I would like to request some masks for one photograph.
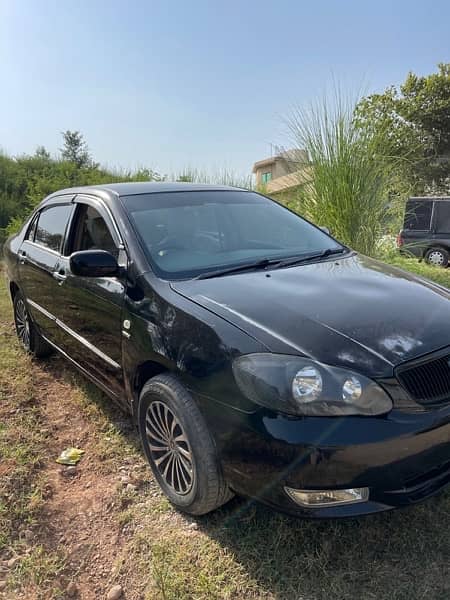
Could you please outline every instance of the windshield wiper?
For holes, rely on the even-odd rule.
[[[264,269],[270,266],[277,268],[294,265],[326,257],[332,255],[346,252],[350,249],[345,246],[338,248],[329,248],[319,252],[300,255],[286,259],[271,259],[265,258],[252,262],[207,272],[202,273],[194,278],[198,280],[212,278],[234,273],[244,272],[248,270]]]
[[[350,249],[345,246],[338,248],[328,248],[319,252],[306,254],[291,258],[279,261],[276,267],[277,269],[288,266],[292,266],[319,259],[327,257],[332,255],[339,254],[346,252]]]
[[[202,273],[193,279],[207,279],[217,277],[228,274],[243,272],[249,270],[259,269],[263,269],[267,267],[272,265],[276,265],[280,263],[280,259],[272,259],[264,258],[253,262],[247,263],[241,265],[237,265],[233,267],[228,267]]]

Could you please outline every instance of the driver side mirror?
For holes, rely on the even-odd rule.
[[[109,277],[117,275],[119,271],[119,267],[116,258],[109,252],[102,250],[86,250],[74,252],[70,257],[70,268],[73,274],[82,277]]]

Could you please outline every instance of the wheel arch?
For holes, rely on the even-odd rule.
[[[425,253],[429,252],[430,250],[437,249],[443,250],[450,253],[450,242],[449,245],[447,245],[445,243],[439,242],[440,243],[430,244],[426,247]]]
[[[164,365],[156,361],[148,360],[138,365],[131,380],[132,394],[132,411],[134,415],[137,415],[138,404],[141,391],[147,381],[156,376],[165,372],[171,371]]]

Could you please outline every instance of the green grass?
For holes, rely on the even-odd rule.
[[[42,416],[34,396],[31,359],[19,348],[12,326],[11,304],[6,291],[3,273],[0,268],[0,460],[0,559],[18,556],[19,560],[8,573],[6,580],[10,591],[29,585],[48,591],[47,582],[55,578],[61,567],[63,561],[56,549],[36,547],[26,554],[27,546],[22,535],[23,530],[33,528],[39,523],[45,502],[46,479],[42,476],[41,469],[45,454],[46,434]]]
[[[440,267],[429,265],[424,262],[420,262],[415,258],[406,258],[397,253],[390,253],[386,256],[382,256],[381,260],[407,271],[413,272],[421,277],[428,279],[450,289],[450,268],[445,269]]]
[[[237,500],[213,515],[198,520],[199,530],[189,531],[183,518],[178,518],[170,511],[162,518],[151,513],[145,514],[139,505],[135,505],[133,521],[140,525],[126,550],[128,560],[121,567],[127,579],[132,578],[136,568],[147,575],[146,598],[170,600],[181,598],[210,599],[247,598],[327,600],[331,598],[395,599],[446,598],[450,591],[449,545],[447,532],[450,525],[450,498],[448,494],[413,508],[362,519],[316,522],[291,519],[264,508]]]

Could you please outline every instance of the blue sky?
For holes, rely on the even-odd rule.
[[[402,83],[409,69],[422,75],[433,72],[437,63],[450,61],[449,21],[450,7],[448,0],[380,0],[376,2],[341,0],[288,1],[244,0],[76,0],[0,0],[0,147],[12,154],[31,152],[41,143],[54,153],[61,144],[60,130],[79,129],[85,135],[95,159],[106,165],[128,167],[147,166],[167,174],[190,166],[211,170],[224,166],[242,173],[250,171],[253,162],[270,154],[270,144],[287,144],[283,119],[293,104],[305,104],[317,98],[336,81],[349,93],[381,91],[389,85]]]

